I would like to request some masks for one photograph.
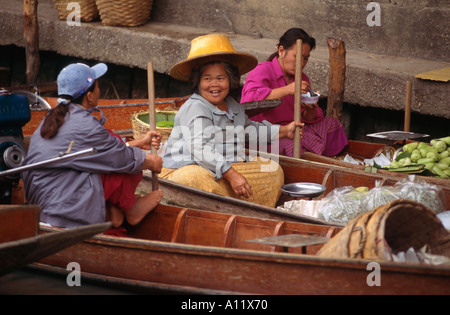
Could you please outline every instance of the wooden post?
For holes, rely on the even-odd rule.
[[[37,10],[38,4],[38,0],[24,0],[24,35],[26,54],[26,72],[27,82],[29,86],[33,86],[37,84],[37,78],[39,71],[40,66],[39,47],[39,36],[38,15]]]
[[[294,116],[294,121],[299,122],[301,121],[301,96],[302,74],[302,59],[303,61],[302,52],[302,48],[303,44],[302,40],[297,40],[297,51],[296,60],[295,83],[295,93]],[[300,127],[297,127],[294,135],[293,144],[293,158],[300,158],[301,142],[301,138],[299,133]]]
[[[341,121],[344,96],[345,86],[346,58],[346,51],[344,42],[334,39],[328,39],[327,42],[329,50],[329,61],[330,67],[329,80],[329,84],[327,108],[326,116],[335,118]]]
[[[406,97],[405,110],[404,129],[405,132],[410,132],[410,128],[411,110],[411,101],[412,87],[412,83],[409,81],[407,81],[406,86]]]
[[[156,131],[156,123],[155,100],[154,77],[153,66],[152,62],[148,62],[148,70],[147,68],[148,76],[148,86],[149,108],[149,123],[151,131]],[[152,171],[152,187],[153,191],[158,190],[159,183],[158,182],[158,174]],[[156,148],[153,146],[151,146],[151,154],[157,154]]]

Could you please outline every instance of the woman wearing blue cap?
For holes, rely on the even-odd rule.
[[[107,72],[107,66],[101,63],[91,67],[81,63],[69,65],[61,71],[57,79],[59,99],[57,106],[50,111],[32,137],[24,164],[30,164],[57,157],[60,152],[66,152],[70,146],[72,153],[91,148],[96,148],[97,152],[94,154],[55,164],[49,167],[28,171],[22,174],[28,202],[41,206],[41,221],[53,226],[69,228],[89,224],[99,223],[111,220],[114,227],[119,227],[125,219],[132,225],[138,224],[162,199],[162,190],[155,191],[136,200],[134,192],[142,176],[142,169],[148,169],[159,173],[162,168],[162,158],[156,155],[148,154],[140,148],[149,149],[151,144],[158,148],[162,137],[156,132],[149,132],[145,138],[125,144],[122,140],[103,127],[104,115],[97,107],[100,92],[97,80]],[[102,115],[100,121],[90,113],[98,110]]]

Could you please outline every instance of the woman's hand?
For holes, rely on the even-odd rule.
[[[157,173],[160,173],[162,169],[163,164],[162,157],[152,154],[147,154],[143,165],[143,169],[147,169]]]
[[[293,139],[295,134],[296,128],[299,127],[300,138],[301,137],[303,137],[303,130],[304,124],[300,122],[296,122],[294,121],[287,125],[285,125],[280,127],[279,138],[286,138]]]
[[[267,99],[279,99],[287,95],[295,95],[295,81],[290,83],[285,86],[278,88],[272,90],[266,98]],[[302,81],[301,84],[301,92],[302,94],[306,94],[309,90],[310,84],[306,81]]]
[[[313,120],[317,118],[317,112],[316,108],[320,107],[319,106],[318,103],[311,104],[303,103],[302,103],[301,107],[305,109],[305,111],[303,113],[303,119],[307,121],[309,121]]]
[[[150,150],[152,145],[154,147],[155,147],[157,151],[160,147],[161,141],[161,135],[159,132],[155,131],[149,131],[145,136],[143,139],[144,141],[142,145],[142,149],[146,150]]]
[[[236,195],[241,196],[248,198],[253,195],[253,193],[250,186],[244,176],[237,171],[233,168],[230,168],[228,171],[223,174],[224,179],[225,179],[229,182],[232,189]]]
[[[150,150],[153,145],[157,151],[160,147],[161,141],[161,135],[159,132],[155,131],[149,131],[142,139],[129,141],[127,144],[133,146],[137,147],[144,150]]]

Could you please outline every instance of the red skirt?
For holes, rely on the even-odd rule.
[[[124,211],[131,209],[135,202],[135,192],[138,185],[142,178],[142,172],[138,174],[125,174],[121,173],[101,174],[101,178],[104,190],[104,194],[105,202],[111,204],[115,205],[119,207]],[[122,138],[118,135],[114,133],[110,130],[108,130],[112,136],[119,138],[123,142]]]

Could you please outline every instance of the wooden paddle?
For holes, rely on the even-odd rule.
[[[151,131],[156,131],[156,120],[155,101],[154,78],[153,66],[152,62],[148,62],[148,86],[149,108],[149,123]],[[158,174],[152,171],[152,190],[154,191],[158,190],[159,183],[158,182]],[[152,144],[151,149],[151,153],[156,155],[157,153],[156,149]]]
[[[411,113],[411,109],[412,85],[411,81],[407,81],[406,86],[406,93],[405,110],[404,129],[405,132],[410,132]]]
[[[296,61],[295,84],[295,93],[294,116],[294,121],[299,122],[301,121],[301,95],[302,73],[302,47],[303,43],[302,40],[297,40],[297,50]],[[300,127],[297,127],[295,132],[293,142],[294,140],[293,157],[296,158],[300,158],[301,138],[299,133]]]

